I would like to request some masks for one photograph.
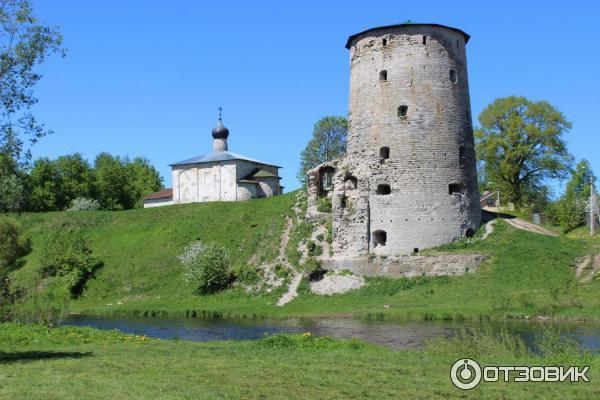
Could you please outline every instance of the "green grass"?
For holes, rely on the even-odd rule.
[[[275,259],[284,222],[284,214],[290,215],[295,193],[284,196],[241,203],[208,203],[121,212],[103,212],[24,214],[18,218],[33,241],[33,253],[27,257],[24,267],[12,274],[16,283],[31,289],[39,284],[37,272],[40,242],[54,229],[76,228],[81,230],[91,239],[93,250],[105,264],[89,283],[82,298],[71,302],[70,311],[93,314],[202,317],[280,318],[308,316],[347,316],[368,318],[425,319],[497,319],[545,316],[561,319],[600,320],[600,280],[582,284],[574,279],[574,263],[577,258],[600,249],[600,239],[548,237],[515,229],[498,220],[494,233],[486,240],[460,241],[427,252],[485,253],[491,258],[477,272],[466,276],[408,279],[369,278],[367,287],[346,294],[323,297],[310,294],[307,283],[301,284],[301,295],[283,308],[274,305],[285,288],[269,293],[249,294],[238,288],[212,295],[195,296],[192,288],[183,282],[177,255],[188,242],[197,239],[222,243],[232,251],[236,263],[245,263],[251,258],[269,260]],[[287,256],[295,263],[299,256],[291,248],[306,235],[302,225],[293,232]]]
[[[68,327],[49,329],[34,325],[1,324],[0,329],[0,398],[15,399],[151,399],[388,399],[411,398],[519,399],[546,398],[591,399],[600,397],[600,389],[596,383],[600,377],[600,357],[575,352],[553,351],[540,356],[516,351],[512,341],[504,341],[490,335],[478,335],[472,338],[459,337],[449,342],[433,342],[425,349],[399,352],[354,340],[337,340],[306,335],[277,335],[257,341],[237,341],[201,343],[152,339],[106,331]],[[450,385],[449,370],[454,361],[468,355],[486,365],[552,365],[559,362],[563,365],[591,365],[591,383],[484,383],[472,391],[461,391]]]

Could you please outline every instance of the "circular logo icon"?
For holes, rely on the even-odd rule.
[[[459,389],[467,390],[475,388],[480,383],[482,376],[481,367],[477,362],[471,359],[459,359],[453,365],[450,374],[452,383]]]

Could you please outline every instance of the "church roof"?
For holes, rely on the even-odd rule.
[[[241,160],[263,165],[267,165],[282,168],[278,166],[253,159],[228,151],[220,151],[218,152],[212,152],[188,159],[171,164],[171,166],[176,166],[193,164],[208,163],[224,161],[237,160]]]
[[[152,193],[146,196],[143,200],[152,200],[159,199],[172,198],[173,196],[173,190],[172,188],[168,188],[162,190],[158,192]]]
[[[258,168],[254,168],[251,172],[239,180],[238,181],[238,182],[247,183],[255,183],[259,182],[255,179],[257,178],[273,178],[280,179],[282,178],[277,175],[262,169]]]

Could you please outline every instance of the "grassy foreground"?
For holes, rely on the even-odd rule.
[[[355,317],[421,319],[496,319],[544,316],[562,319],[600,320],[600,279],[581,282],[575,278],[575,261],[580,256],[600,252],[600,240],[588,240],[583,238],[547,237],[515,229],[498,220],[494,233],[485,240],[463,241],[444,246],[436,251],[485,253],[491,257],[477,273],[454,277],[403,279],[371,278],[366,287],[350,293],[325,297],[312,295],[306,282],[301,285],[299,297],[284,307],[277,307],[275,303],[285,287],[273,293],[247,293],[238,288],[212,295],[198,296],[183,281],[177,255],[188,242],[198,239],[222,243],[232,251],[234,262],[240,264],[275,259],[286,214],[290,216],[295,194],[241,203],[207,203],[120,212],[100,212],[25,214],[18,218],[33,242],[33,253],[26,258],[24,267],[12,273],[15,283],[34,291],[44,287],[39,281],[39,247],[51,231],[64,228],[79,229],[90,238],[94,252],[105,264],[88,283],[82,298],[71,302],[69,310],[88,314],[205,317],[247,317],[350,316]]]
[[[600,397],[600,357],[576,352],[564,347],[551,349],[542,357],[518,350],[519,346],[510,340],[485,335],[469,339],[465,337],[446,342],[432,342],[425,350],[399,352],[353,340],[346,341],[314,337],[308,334],[292,336],[282,335],[268,337],[258,341],[196,343],[180,341],[161,341],[138,336],[83,328],[46,328],[36,325],[0,324],[0,398],[17,399],[206,399],[385,399],[411,398],[520,399],[545,398],[591,399]],[[450,366],[458,359],[469,356],[486,365],[587,365],[591,366],[590,383],[483,383],[472,391],[462,391],[451,385],[449,377]]]

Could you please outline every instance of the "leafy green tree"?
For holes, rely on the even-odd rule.
[[[112,210],[121,210],[134,207],[129,203],[128,188],[128,175],[125,167],[125,163],[120,157],[111,155],[107,153],[101,153],[96,158],[94,165],[94,173],[95,185],[97,193],[97,199],[100,203],[103,209]]]
[[[27,198],[27,177],[25,173],[19,169],[15,160],[8,155],[0,152],[0,212],[10,212],[19,211],[24,208]]]
[[[315,125],[313,131],[313,136],[305,148],[301,153],[301,164],[297,177],[300,182],[304,184],[306,180],[306,175],[308,171],[325,162],[331,161],[343,155],[346,151],[348,124],[346,117],[336,116],[327,116],[320,119]]]
[[[78,152],[77,154],[62,156],[53,161],[46,158],[42,158],[35,161],[30,177],[31,194],[30,195],[30,209],[37,211],[63,210],[69,207],[76,198],[93,196],[93,175],[89,164]]]
[[[145,159],[139,157],[131,161],[127,157],[122,158],[117,156],[113,156],[107,153],[101,153],[96,159],[94,166],[95,186],[97,194],[97,198],[103,209],[118,210],[130,209],[141,206],[144,195],[159,190],[162,186],[162,180],[157,170]]]
[[[564,195],[554,204],[549,208],[549,215],[553,223],[561,226],[564,232],[568,232],[580,226],[584,225],[585,221],[586,206],[588,205],[591,192],[591,182],[596,180],[588,160],[583,160],[578,163],[566,188]]]
[[[24,190],[26,186],[23,173],[31,157],[29,146],[35,143],[42,137],[49,133],[36,119],[30,111],[31,107],[38,102],[33,93],[34,85],[41,79],[41,75],[35,72],[35,67],[44,61],[46,57],[55,52],[65,53],[61,48],[62,37],[56,28],[49,27],[39,23],[34,14],[30,0],[0,0],[0,157],[13,161],[9,163],[4,160],[4,167],[0,169],[0,193],[9,195],[10,202],[4,198],[0,207],[0,211],[19,209],[24,205]]]
[[[31,190],[29,202],[29,208],[34,211],[52,211],[57,210],[58,197],[60,189],[59,175],[55,163],[51,160],[47,158],[39,158],[35,163],[30,175],[30,182]]]
[[[486,180],[491,181],[501,189],[507,199],[519,206],[524,204],[542,190],[546,179],[563,178],[568,175],[573,159],[567,150],[563,135],[571,127],[571,123],[567,121],[563,114],[546,101],[533,102],[523,97],[511,97],[497,99],[483,110],[479,117],[480,128],[475,131],[477,155]]]
[[[134,207],[143,207],[143,198],[149,194],[158,191],[164,186],[160,174],[150,163],[147,159],[140,157],[136,157],[134,160],[126,165],[130,179],[130,187],[132,199],[131,199],[134,203]]]

